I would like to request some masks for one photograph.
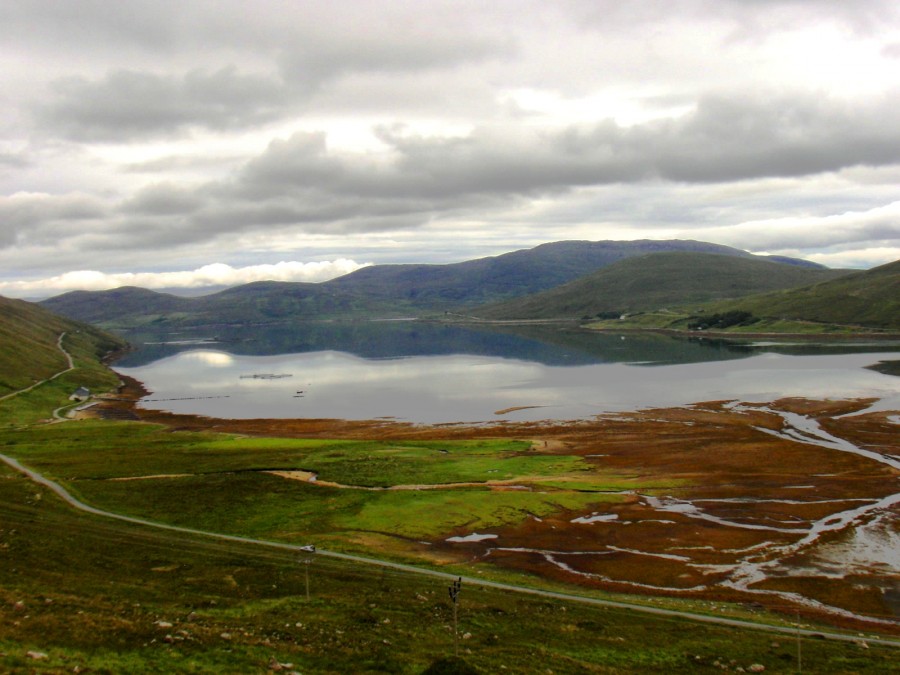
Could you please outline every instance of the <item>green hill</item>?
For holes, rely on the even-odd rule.
[[[163,316],[171,316],[191,311],[194,305],[193,299],[180,297],[131,286],[102,291],[72,291],[38,303],[53,313],[92,324],[103,325],[115,319],[127,319],[131,317],[141,317],[143,324]]]
[[[499,320],[605,317],[736,297],[777,289],[796,287],[845,275],[845,271],[789,265],[758,258],[687,252],[664,252],[625,259],[580,279],[547,291],[515,300],[476,309],[471,313],[480,317]]]
[[[745,311],[764,319],[801,321],[885,329],[900,329],[900,260],[865,271],[857,272],[840,278],[786,291],[755,296],[728,303],[719,303],[708,308],[707,312]]]
[[[445,265],[416,264],[371,266],[325,283],[258,282],[203,296],[187,298],[136,288],[125,288],[99,292],[72,292],[44,301],[41,305],[62,315],[108,327],[133,327],[156,323],[176,325],[245,324],[330,318],[406,317],[478,306],[533,294],[567,283],[624,259],[655,252],[674,251],[714,253],[738,259],[760,259],[738,249],[696,241],[604,241],[575,241],[557,242],[493,257]],[[781,267],[797,270],[818,267],[800,259],[779,259]]]
[[[92,367],[97,365],[100,358],[113,350],[125,346],[122,341],[87,325],[62,318],[33,303],[0,297],[0,391],[2,395],[25,388],[36,382],[47,378],[67,368],[68,361],[57,345],[60,334],[66,333],[65,348],[74,356],[77,366]],[[85,383],[96,378],[92,375],[83,379]]]

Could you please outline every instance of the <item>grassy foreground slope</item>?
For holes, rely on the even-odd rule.
[[[68,360],[57,344],[61,335],[65,333],[64,348],[74,359],[76,369],[46,386],[53,390],[64,384],[69,393],[79,386],[94,387],[114,384],[117,380],[110,372],[99,364],[99,360],[110,352],[124,347],[124,342],[90,326],[59,317],[33,303],[0,297],[0,397],[42,381],[68,368]]]
[[[0,670],[7,673],[247,673],[256,672],[351,673],[420,673],[450,659],[454,651],[452,610],[445,581],[320,558],[308,566],[290,552],[161,532],[72,512],[47,491],[0,465]],[[460,655],[472,670],[434,670],[429,672],[532,673],[622,673],[719,671],[718,663],[746,670],[759,663],[772,673],[796,671],[796,647],[792,638],[642,615],[628,610],[598,608],[463,584],[459,606]],[[802,663],[808,672],[886,673],[895,670],[896,649],[877,645],[861,646],[803,638]]]
[[[472,314],[489,319],[542,319],[590,317],[606,314],[621,314],[742,296],[750,294],[805,285],[845,275],[846,271],[791,266],[759,259],[694,252],[663,252],[624,259],[597,272],[567,284],[527,297],[477,309]]]

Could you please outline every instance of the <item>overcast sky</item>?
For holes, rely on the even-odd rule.
[[[152,288],[240,283],[257,279],[322,280],[370,263],[460,261],[567,239],[699,239],[759,252],[800,256],[834,267],[870,267],[900,258],[900,4],[894,0],[587,0],[328,1],[0,0],[0,103],[0,295],[36,298],[72,289],[139,285]]]

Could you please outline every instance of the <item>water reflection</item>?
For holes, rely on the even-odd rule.
[[[888,409],[899,409],[900,379],[865,367],[897,357],[898,344],[743,344],[718,340],[686,340],[657,335],[623,336],[544,328],[522,332],[478,331],[452,326],[385,323],[315,325],[222,331],[214,336],[158,336],[118,365],[118,370],[145,383],[153,393],[144,405],[179,412],[231,418],[328,418],[361,419],[390,418],[423,423],[475,422],[504,420],[578,419],[607,412],[717,400],[767,401],[784,396],[823,398],[878,397]]]
[[[579,365],[595,363],[643,363],[648,365],[699,362],[722,359],[742,358],[759,352],[759,348],[736,341],[716,339],[683,339],[653,334],[615,335],[578,329],[540,326],[501,329],[493,328],[476,329],[452,325],[412,322],[313,322],[265,327],[221,327],[201,333],[132,332],[125,336],[140,349],[120,361],[120,365],[130,367],[143,365],[180,352],[206,347],[237,355],[269,355],[334,350],[369,359],[465,354],[533,361],[547,365]],[[798,349],[786,344],[783,349]]]

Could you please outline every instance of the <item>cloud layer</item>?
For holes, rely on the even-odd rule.
[[[835,266],[871,266],[895,258],[900,247],[896,186],[900,171],[900,13],[892,1],[867,0],[851,4],[826,0],[687,0],[629,3],[601,0],[402,3],[376,0],[347,3],[134,2],[121,5],[88,1],[70,5],[36,0],[0,7],[5,115],[0,135],[0,294],[22,294],[124,283],[161,287],[229,284],[283,273],[326,278],[348,260],[446,262],[489,255],[559,239],[696,238],[736,245],[755,251],[803,256]]]

